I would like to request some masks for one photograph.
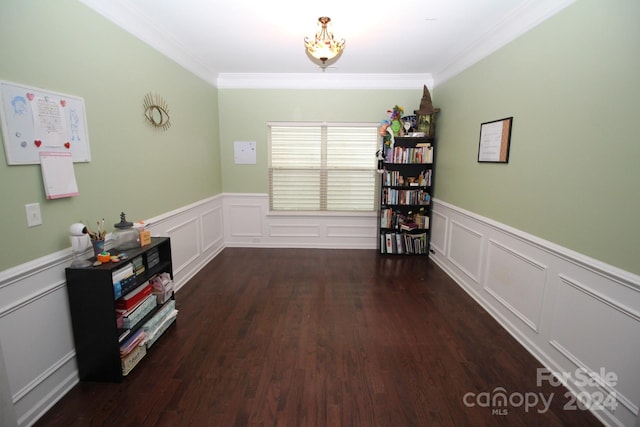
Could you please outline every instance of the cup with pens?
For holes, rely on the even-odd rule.
[[[98,255],[104,251],[104,248],[106,232],[104,228],[104,218],[101,223],[97,220],[97,231],[92,231],[87,224],[86,228],[91,240],[95,258],[96,256],[96,259]]]

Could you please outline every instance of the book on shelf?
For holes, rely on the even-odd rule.
[[[117,309],[122,310],[130,310],[152,293],[152,288],[148,281],[147,281],[142,284],[126,295],[117,299],[115,305]]]
[[[433,163],[433,150],[431,144],[427,143],[423,144],[417,144],[416,147],[401,147],[397,146],[385,148],[385,158],[387,163],[397,163],[408,164],[412,163],[423,164]]]
[[[154,267],[159,264],[160,260],[159,253],[159,251],[157,247],[156,247],[149,250],[146,255],[147,267],[148,269],[152,269]]]
[[[395,251],[396,253],[401,254],[403,253],[403,244],[402,242],[403,238],[401,234],[399,233],[395,233],[396,242]]]
[[[414,222],[410,222],[412,223],[404,223],[400,224],[400,229],[404,231],[412,231],[420,227]]]
[[[125,357],[138,346],[141,344],[144,344],[145,334],[143,329],[139,329],[138,331],[121,344],[119,350],[121,358]]]
[[[134,258],[131,263],[132,266],[137,275],[139,275],[145,271],[145,267],[143,261],[142,255],[141,255]]]
[[[388,208],[382,208],[380,211],[380,227],[383,228],[392,228],[393,218],[394,220],[394,214],[392,210]]]
[[[417,145],[416,143],[416,148],[424,148],[426,149],[421,151],[422,155],[422,159],[423,161],[418,163],[424,163],[428,164],[433,163],[433,147],[428,143],[418,143]]]
[[[128,337],[131,331],[129,330],[131,329],[127,329],[125,330],[119,331],[120,333],[118,337],[118,341],[121,342],[126,338]]]
[[[112,282],[115,283],[120,281],[133,275],[134,275],[134,271],[133,266],[132,264],[127,264],[127,265],[119,269],[112,272]]]
[[[418,176],[410,176],[406,177],[401,175],[399,171],[389,170],[383,170],[383,180],[382,182],[384,186],[393,187],[426,187],[431,185],[432,169],[428,169],[420,172]]]
[[[386,233],[385,236],[385,244],[387,252],[388,253],[393,253],[394,243],[392,239],[392,233]]]
[[[175,308],[175,300],[171,300],[166,304],[149,320],[141,327],[145,332],[145,340],[147,348],[150,348],[157,339],[173,322],[176,318],[178,312]]]
[[[131,264],[127,264],[127,265],[113,272],[112,273],[112,278],[114,293],[114,298],[117,299],[130,290],[136,285],[136,274]]]
[[[409,190],[389,188],[384,188],[382,191],[382,198],[381,203],[388,205],[428,205],[430,202],[430,196],[429,192],[422,189],[411,189]]]
[[[125,357],[121,359],[122,375],[124,376],[128,375],[131,371],[146,355],[146,345],[138,345]]]
[[[421,172],[418,179],[419,185],[422,186],[426,187],[431,186],[432,169],[427,169],[429,170],[423,171]]]
[[[114,296],[116,300],[128,292],[132,289],[136,287],[137,283],[137,277],[134,273],[133,275],[127,277],[115,283],[114,284]]]
[[[381,239],[386,243],[379,248],[382,254],[427,254],[427,234],[425,233],[412,234],[399,232],[388,232],[381,234]]]
[[[396,212],[391,208],[384,208],[380,209],[380,228],[387,229],[399,229],[403,231],[412,231],[418,229],[429,229],[429,217],[424,213],[424,209],[421,207],[417,213],[410,212],[404,215],[401,211]]]
[[[157,299],[154,294],[149,295],[143,300],[129,311],[121,311],[117,310],[118,314],[122,315],[123,322],[121,327],[127,328],[131,328],[139,322],[149,313],[155,309],[157,305]]]
[[[418,227],[418,228],[425,229],[429,229],[429,216],[418,214],[414,215],[414,220]]]

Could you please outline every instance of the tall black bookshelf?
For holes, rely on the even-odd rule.
[[[381,177],[379,219],[379,250],[381,254],[396,255],[429,256],[432,199],[433,193],[435,141],[434,137],[395,137],[391,146],[383,146],[384,159]]]

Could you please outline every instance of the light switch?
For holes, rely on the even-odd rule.
[[[27,227],[33,227],[42,224],[41,212],[39,203],[33,203],[31,204],[26,204],[25,206],[27,218]]]

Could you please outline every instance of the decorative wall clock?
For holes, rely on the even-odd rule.
[[[166,131],[171,126],[168,105],[162,97],[156,94],[147,93],[144,98],[144,111],[145,117],[150,124],[155,127]]]

